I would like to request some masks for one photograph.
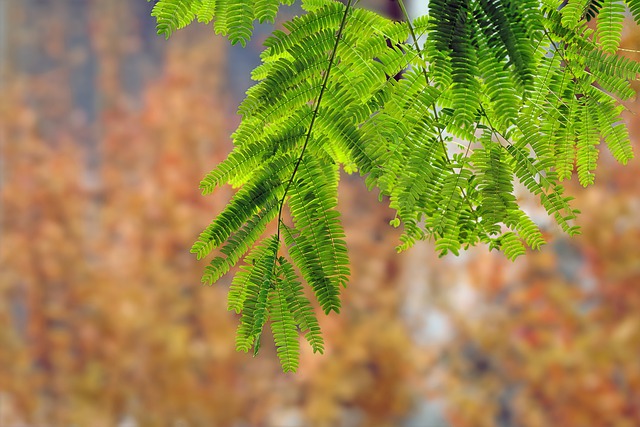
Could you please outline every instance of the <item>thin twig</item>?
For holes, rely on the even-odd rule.
[[[339,28],[336,35],[336,40],[330,56],[328,68],[325,74],[321,88],[313,113],[307,134],[302,149],[290,178],[285,188],[284,193],[281,199],[278,215],[277,230],[277,240],[280,241],[281,227],[283,223],[282,218],[283,207],[290,187],[296,175],[311,137],[313,128],[317,117],[322,99],[327,86],[331,71],[333,67],[335,58],[340,40],[347,20],[348,14],[352,6],[353,0],[349,0],[345,8],[345,11]]]

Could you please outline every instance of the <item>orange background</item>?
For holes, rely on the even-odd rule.
[[[480,246],[457,257],[437,258],[428,242],[397,255],[398,231],[387,225],[393,214],[357,176],[344,176],[339,194],[352,264],[352,275],[340,315],[319,316],[326,343],[326,355],[315,355],[304,346],[298,374],[283,374],[267,337],[258,357],[234,352],[236,315],[225,310],[229,276],[210,288],[199,284],[204,265],[189,254],[189,246],[231,195],[229,187],[205,198],[197,190],[199,179],[231,150],[229,136],[240,118],[234,113],[269,28],[261,28],[246,50],[233,47],[202,25],[182,30],[167,42],[155,36],[148,2],[120,0],[5,0],[0,2],[0,128],[0,427],[57,426],[392,427],[637,427],[640,423],[640,172],[638,159],[622,168],[603,150],[595,185],[588,189],[567,183],[581,214],[582,236],[573,239],[558,233],[533,202],[522,196],[534,218],[544,224],[550,244],[512,263]],[[625,33],[624,47],[640,50],[640,31],[630,23]],[[640,134],[638,115],[626,114],[633,136]],[[386,1],[370,2],[385,9]]]

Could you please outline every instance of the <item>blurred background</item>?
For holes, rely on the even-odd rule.
[[[550,244],[512,263],[481,246],[456,257],[437,258],[428,242],[397,255],[398,232],[387,224],[393,215],[356,176],[344,176],[339,195],[352,263],[352,280],[343,294],[343,313],[320,317],[328,351],[316,356],[304,345],[298,374],[283,374],[267,337],[258,358],[233,350],[237,315],[226,311],[227,276],[212,288],[199,285],[204,265],[189,254],[189,246],[230,197],[229,187],[206,199],[198,192],[199,179],[231,150],[229,135],[239,122],[236,112],[270,26],[261,26],[247,49],[232,47],[208,27],[196,24],[166,40],[156,37],[149,3],[142,0],[0,0],[0,427],[198,427],[358,427],[638,427],[640,423],[640,161],[621,167],[603,148],[595,185],[587,190],[568,182],[581,216],[582,236],[570,239],[558,232],[532,201],[527,209],[546,229]],[[640,50],[640,30],[631,23],[625,29],[624,48]],[[392,15],[398,13],[390,0],[368,0],[360,3]],[[632,113],[625,115],[636,145],[640,119]],[[285,8],[282,19],[297,13],[296,8]]]

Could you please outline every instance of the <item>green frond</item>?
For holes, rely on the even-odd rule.
[[[429,7],[431,20],[430,37],[433,41],[437,49],[444,51],[450,50],[451,45],[457,37],[461,28],[465,27],[470,7],[470,0],[430,0]]]
[[[254,248],[247,257],[246,264],[242,266],[240,271],[234,279],[229,293],[228,302],[230,310],[242,311],[241,326],[237,332],[236,348],[245,352],[249,350],[248,345],[255,344],[262,332],[263,328],[269,317],[270,300],[269,295],[272,289],[276,287],[275,263],[280,242],[276,239],[276,235],[266,239]]]
[[[271,327],[276,347],[277,354],[279,358],[284,372],[294,372],[298,369],[300,347],[295,319],[288,302],[287,296],[290,294],[290,290],[283,285],[283,279],[277,278],[274,289],[271,292],[270,303]]]
[[[590,0],[587,4],[583,17],[588,21],[595,18],[598,14],[600,10],[602,7],[603,0]]]
[[[607,103],[597,103],[596,112],[598,119],[598,127],[604,140],[612,154],[617,161],[624,165],[634,157],[632,147],[627,129],[620,115],[624,107],[617,105],[611,100]]]
[[[266,229],[268,224],[277,216],[277,199],[271,199],[273,200],[246,222],[238,232],[228,238],[226,244],[222,247],[220,251],[224,256],[218,256],[214,258],[206,268],[201,281],[206,284],[212,284],[229,271],[231,267],[237,264],[241,257],[245,255],[254,243],[259,239]]]
[[[468,187],[472,177],[472,173],[468,168],[461,169],[459,173],[454,172],[452,168],[442,180],[442,185],[437,202],[433,204],[435,208],[430,217],[425,220],[425,227],[429,230],[427,234],[433,236],[436,250],[440,253],[441,256],[450,252],[458,256],[462,243],[460,237],[459,219],[463,218],[463,213],[466,211],[464,190]]]
[[[163,35],[168,39],[171,33],[188,25],[193,21],[196,16],[196,11],[199,6],[199,0],[159,0],[154,6],[152,10],[151,15],[157,19],[157,34]]]
[[[637,24],[640,24],[640,0],[625,0],[626,4],[627,4],[634,19]]]
[[[490,235],[499,233],[501,223],[512,225],[512,212],[519,210],[516,201],[512,179],[513,173],[510,166],[507,162],[502,148],[498,142],[492,140],[492,135],[490,131],[484,131],[480,139],[482,147],[474,150],[471,156],[471,161],[477,171],[477,186],[481,199],[478,209],[478,216],[482,218],[481,223]]]
[[[346,244],[338,212],[334,209],[337,205],[337,192],[338,172],[337,167],[327,162],[322,163],[314,157],[304,157],[299,166],[298,173],[291,186],[289,204],[292,217],[295,225],[295,230],[287,227],[285,237],[290,255],[299,267],[303,277],[313,289],[323,310],[327,313],[333,310],[339,313],[340,305],[339,295],[341,287],[346,286],[349,274]]]
[[[565,232],[572,234],[578,231],[572,223],[576,217],[577,211],[570,206],[570,197],[563,196],[563,187],[558,184],[547,160],[536,159],[530,155],[530,151],[527,147],[527,139],[525,135],[516,145],[512,144],[506,147],[514,163],[514,171],[517,178],[530,192],[538,197],[548,214],[552,215]],[[520,128],[526,136],[531,128],[527,126],[527,122],[521,122]]]
[[[424,62],[428,57],[430,61],[429,74],[437,88],[443,90],[449,88],[452,82],[452,70],[450,46],[455,34],[464,23],[463,19],[467,14],[468,2],[449,2],[441,0],[430,1],[429,7],[430,9],[430,17],[426,31],[427,36],[423,50],[426,58],[418,58]],[[426,63],[421,65],[426,66]]]
[[[216,28],[216,32],[227,36],[232,44],[240,43],[244,47],[251,36],[253,29],[253,8],[256,2],[240,1],[232,1],[226,10],[228,15],[226,16],[224,22],[225,29]]]
[[[157,0],[152,11],[152,16],[156,17],[157,23],[157,33],[163,35],[167,38],[175,31],[184,27],[196,20],[201,23],[209,23],[214,20],[215,33],[228,36],[232,44],[240,43],[243,47],[251,37],[253,29],[253,24],[256,20],[260,22],[274,22],[280,4],[292,5],[295,0],[257,0],[253,1],[241,0]]]
[[[335,0],[302,0],[302,8],[307,11],[309,12],[313,12],[331,3],[335,3]]]
[[[254,0],[254,9],[255,17],[260,23],[267,22],[274,23],[280,4],[279,0]]]
[[[440,179],[444,172],[440,169],[446,166],[444,147],[438,136],[439,132],[434,114],[435,103],[440,93],[436,88],[427,85],[422,68],[414,68],[404,74],[404,78],[398,82],[392,81],[386,89],[387,99],[379,113],[370,117],[362,126],[363,139],[366,139],[364,162],[360,162],[362,172],[367,174],[367,186],[379,186],[384,195],[390,195],[390,206],[397,210],[399,216],[405,225],[405,242],[408,246],[416,239],[423,238],[423,232],[417,225],[426,209],[425,204],[436,198],[442,184]]]
[[[597,119],[592,108],[587,108],[590,106],[584,106],[579,111],[580,115],[581,125],[578,132],[576,161],[579,181],[583,186],[593,184],[595,177],[592,171],[595,170],[598,157],[598,151],[596,147],[599,143],[600,139],[598,134]]]
[[[510,260],[513,260],[519,256],[525,254],[525,249],[523,244],[519,237],[515,233],[511,232],[507,232],[501,236],[498,242],[499,247]]]
[[[546,242],[539,228],[528,215],[521,211],[514,213],[517,223],[514,228],[517,229],[517,233],[522,240],[532,249],[536,250],[546,243]]]
[[[280,257],[278,261],[280,270],[280,274],[285,292],[288,306],[296,323],[315,353],[315,352],[324,353],[324,343],[317,318],[309,301],[303,293],[303,288],[292,266],[284,257]]]
[[[494,55],[498,55],[499,60],[508,59],[508,63],[513,69],[515,77],[524,85],[530,81],[534,73],[534,50],[531,40],[533,32],[540,29],[541,16],[537,11],[539,10],[535,1],[520,1],[516,2],[501,0],[478,0],[482,13],[478,13],[479,26],[476,30],[484,32],[487,44],[491,47]]]
[[[581,25],[581,21],[587,10],[590,0],[569,0],[560,11],[562,16],[562,25],[568,28],[573,29]]]
[[[232,4],[238,0],[217,0],[216,5],[213,28],[216,34],[223,35],[225,36],[229,34],[230,28],[230,16],[231,18],[230,9]]]
[[[260,138],[245,143],[238,135],[236,139],[239,143],[226,159],[204,177],[200,184],[200,188],[204,195],[212,193],[218,187],[226,183],[239,187],[248,181],[266,165],[270,164],[275,158],[290,155],[292,151],[301,146],[305,136],[306,130],[304,125],[308,123],[308,111],[302,110],[292,114],[291,120],[281,126],[276,134],[264,129]]]
[[[571,177],[574,167],[576,152],[575,153],[576,141],[575,121],[568,119],[574,117],[575,113],[575,107],[568,110],[563,108],[564,114],[559,115],[556,123],[555,130],[552,137],[555,143],[555,159],[556,157],[555,167],[559,180],[565,180]]]
[[[293,160],[291,156],[283,156],[274,158],[263,166],[251,183],[244,186],[239,190],[224,209],[202,233],[192,247],[190,252],[197,255],[198,259],[205,257],[215,248],[221,245],[259,210],[275,199],[281,198],[284,190],[286,176],[290,174],[293,168]]]
[[[507,130],[514,122],[517,117],[521,102],[518,91],[513,80],[509,74],[506,62],[497,60],[492,54],[491,49],[486,45],[481,44],[478,57],[478,73],[482,80],[483,88],[478,92],[487,94],[488,102],[484,103],[491,111],[493,116],[497,118],[496,123],[500,129]]]
[[[589,52],[585,57],[585,63],[596,76],[605,81],[609,79],[618,78],[628,80],[635,80],[640,72],[640,63],[634,61],[626,57],[610,55],[596,49]]]
[[[456,125],[449,129],[456,136],[466,139],[473,139],[474,124],[480,103],[480,84],[476,77],[478,74],[478,64],[477,49],[470,41],[472,33],[467,25],[464,33],[452,43],[451,61],[452,65],[452,84],[450,96],[454,99],[450,106],[453,108],[453,117]]]
[[[600,46],[605,53],[615,53],[618,49],[622,32],[625,10],[624,3],[620,0],[601,0],[603,4],[597,18],[597,31]]]
[[[310,35],[325,32],[333,31],[337,30],[341,22],[344,9],[344,6],[336,2],[331,2],[325,6],[311,13],[296,17],[292,20],[287,22],[283,25],[287,32],[278,30],[274,31],[271,36],[264,42],[265,50],[261,55],[262,59],[265,60],[274,55],[278,55],[288,51],[296,46],[300,46],[302,41]]]
[[[195,9],[195,14],[197,17],[198,22],[203,23],[208,23],[212,21],[216,13],[216,6],[217,0],[200,0],[200,4]]]
[[[255,345],[258,350],[260,346],[260,338],[250,334],[248,329],[251,327],[243,323],[240,323],[236,331],[235,344],[236,351],[240,351],[247,352]]]
[[[529,247],[537,249],[545,242],[538,227],[519,207],[514,192],[513,178],[514,174],[513,167],[518,165],[510,160],[510,152],[498,142],[493,140],[491,131],[484,131],[480,139],[482,143],[482,148],[474,150],[471,158],[477,170],[477,187],[480,198],[477,213],[480,219],[480,224],[490,238],[491,245],[504,251],[508,258],[514,258],[525,251],[522,242],[516,244],[515,238],[524,240]],[[504,232],[505,227],[513,231]]]

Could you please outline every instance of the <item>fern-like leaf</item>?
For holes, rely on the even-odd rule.
[[[237,233],[227,239],[227,243],[222,247],[221,251],[224,256],[218,256],[214,258],[206,268],[201,281],[206,284],[212,284],[225,274],[248,252],[251,247],[261,236],[266,229],[269,222],[270,222],[277,216],[277,200],[273,199],[271,203],[269,203],[249,220],[246,223]],[[233,306],[236,312],[240,312],[241,306]]]
[[[269,295],[271,291],[276,285],[276,279],[275,264],[279,242],[273,235],[254,248],[247,258],[247,263],[242,267],[242,271],[236,275],[229,296],[229,309],[242,310],[241,324],[236,334],[236,348],[245,352],[249,350],[251,345],[256,345],[255,353],[257,352],[259,340],[263,328],[269,317],[268,309],[270,304]]]
[[[296,228],[287,230],[285,237],[290,252],[294,260],[300,267],[302,275],[314,290],[321,306],[326,313],[333,311],[339,312],[340,306],[339,294],[341,286],[345,286],[348,278],[348,260],[344,234],[338,218],[338,212],[334,209],[337,203],[336,199],[337,169],[330,164],[322,165],[315,158],[303,158],[297,177],[292,186],[289,204]]]
[[[584,187],[593,183],[595,178],[592,172],[596,168],[596,164],[598,156],[598,151],[596,147],[599,143],[599,138],[596,119],[593,109],[586,106],[580,109],[581,115],[581,126],[578,134],[577,153],[577,166],[579,181]]]
[[[254,21],[265,22],[274,22],[280,4],[292,5],[295,0],[258,0],[254,1],[240,0],[157,0],[152,11],[152,16],[156,17],[157,23],[157,32],[167,38],[175,31],[186,26],[195,20],[202,23],[208,23],[215,21],[214,27],[217,34],[227,35],[232,44],[240,43],[244,47],[252,35]]]
[[[303,288],[295,273],[291,264],[282,256],[278,262],[288,306],[296,323],[315,352],[324,353],[324,343],[318,321],[311,305],[309,301],[303,293]]]
[[[640,24],[640,0],[625,0],[632,14],[634,19],[637,24]]]
[[[151,15],[155,17],[157,21],[157,33],[164,36],[168,39],[171,34],[178,29],[183,28],[192,22],[196,15],[197,2],[194,0],[163,0],[156,3],[153,8]]]
[[[607,53],[615,53],[619,47],[625,12],[625,6],[621,1],[615,0],[602,0],[603,4],[597,19],[597,27],[600,44],[603,51]]]
[[[284,372],[295,372],[299,364],[299,347],[300,347],[294,314],[289,306],[287,297],[290,293],[290,289],[284,286],[282,278],[278,278],[274,288],[271,292],[270,306],[272,319],[271,327],[278,355]]]

